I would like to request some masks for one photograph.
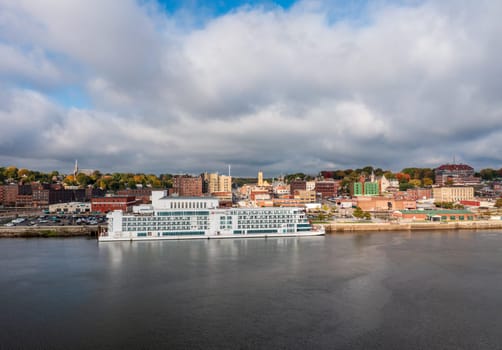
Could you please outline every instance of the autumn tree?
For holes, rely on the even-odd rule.
[[[428,187],[432,186],[434,182],[433,181],[431,178],[425,177],[423,180],[423,186]]]
[[[409,181],[409,185],[410,184],[414,187],[420,187],[422,183],[423,182],[419,179],[412,179]]]
[[[18,180],[18,170],[17,168],[13,166],[8,166],[4,171],[4,175],[6,179]]]

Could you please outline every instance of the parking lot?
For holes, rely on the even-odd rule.
[[[30,215],[24,216],[20,215],[16,218],[12,219],[8,218],[4,218],[1,222],[5,227],[22,226],[28,226],[39,227],[50,226],[87,225],[105,225],[107,220],[105,214],[42,214],[38,215]]]

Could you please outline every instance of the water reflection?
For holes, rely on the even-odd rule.
[[[0,240],[0,265],[6,267],[0,274],[0,299],[5,300],[0,315],[0,338],[4,348],[103,348],[222,348],[347,349],[396,348],[419,349],[462,348],[498,348],[502,341],[499,329],[502,287],[502,232],[415,232],[329,235],[325,237],[175,241],[129,242],[99,243],[86,240]]]

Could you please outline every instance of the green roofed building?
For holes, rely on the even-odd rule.
[[[468,210],[404,210],[393,213],[393,215],[403,219],[420,220],[448,222],[453,221],[470,221],[477,220],[478,215]]]

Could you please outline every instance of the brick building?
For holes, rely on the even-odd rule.
[[[134,196],[139,203],[146,204],[151,203],[151,199],[152,189],[150,188],[139,188],[137,189],[126,189],[117,191],[117,195],[125,197],[130,196]]]
[[[173,187],[172,192],[181,196],[193,196],[198,197],[202,196],[202,184],[203,180],[201,176],[194,177],[186,175],[181,176],[177,176],[173,178]]]
[[[321,194],[322,198],[323,199],[324,199],[337,196],[338,190],[338,183],[333,180],[324,180],[322,181],[316,181],[315,184],[315,191],[317,194]]]
[[[136,205],[136,198],[133,196],[115,196],[111,197],[91,198],[91,212],[98,212],[105,213],[116,210],[121,210],[124,212],[132,212],[132,206]]]
[[[435,183],[440,186],[451,185],[463,186],[476,185],[480,183],[480,178],[474,176],[474,170],[471,166],[464,164],[444,164],[434,170],[435,176]]]
[[[305,191],[307,187],[307,182],[303,180],[294,180],[290,182],[290,193],[294,195],[295,191]]]
[[[398,200],[391,198],[378,196],[374,196],[366,197],[362,196],[357,198],[357,206],[361,208],[364,211],[378,211],[397,210],[412,209],[416,209],[416,201],[410,200]]]
[[[19,190],[19,186],[16,184],[9,184],[11,185],[7,185],[3,186],[4,192],[3,206],[15,206],[16,204],[17,197]]]

